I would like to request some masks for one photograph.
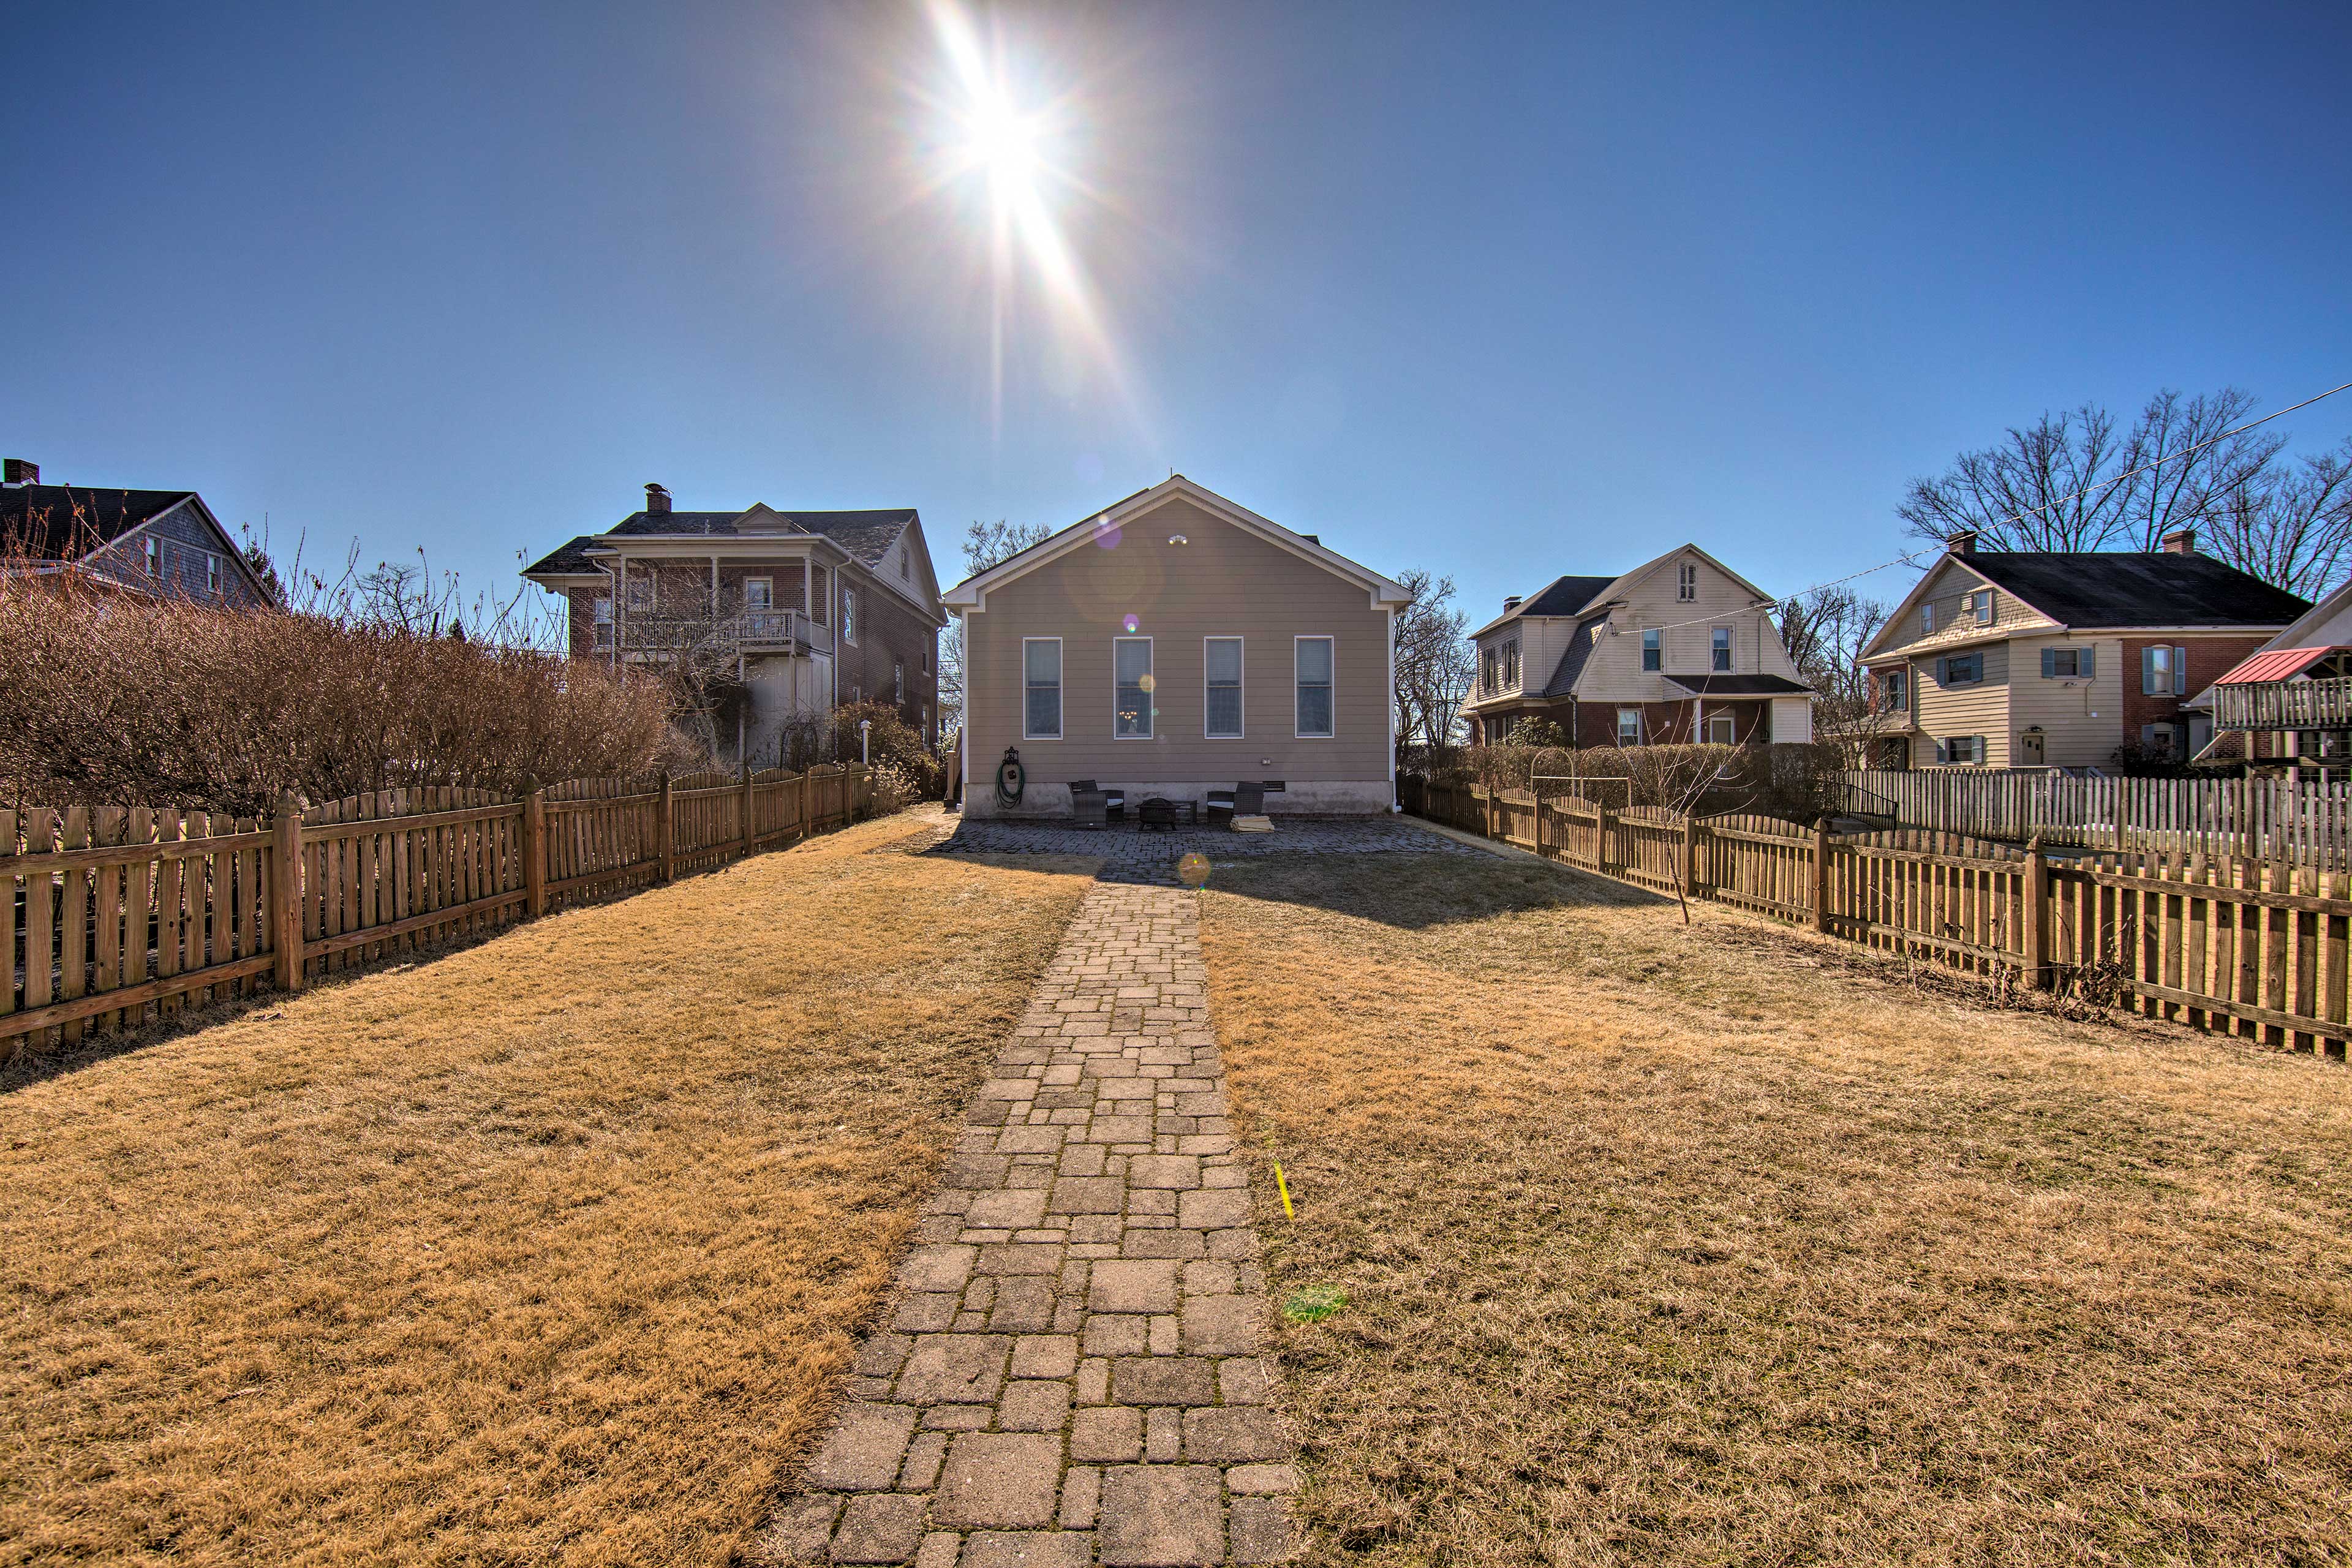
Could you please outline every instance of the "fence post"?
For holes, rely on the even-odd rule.
[[[747,759],[741,763],[740,839],[740,858],[748,858],[752,854],[754,841],[753,824],[753,794],[752,771]]]
[[[812,829],[810,815],[810,774],[814,766],[813,763],[804,764],[799,774],[798,784],[799,805],[796,840],[803,840],[811,835]]]
[[[1814,829],[1812,850],[1812,868],[1813,928],[1817,933],[1828,934],[1831,929],[1829,901],[1830,819],[1826,816],[1817,818]]]
[[[675,857],[674,845],[673,784],[669,773],[666,771],[660,775],[657,813],[657,828],[659,840],[658,881],[667,883],[673,879]]]
[[[2048,865],[2038,833],[2029,842],[2024,867],[2022,928],[2023,963],[2027,972],[2027,984],[2033,990],[2049,989],[2048,952],[2048,924],[2044,917],[2044,905],[2049,888]]]
[[[293,791],[281,791],[273,825],[272,913],[276,948],[275,984],[279,991],[289,993],[301,989],[303,982],[301,874],[301,805]]]
[[[522,850],[527,914],[535,919],[544,914],[547,906],[546,876],[545,793],[534,777],[525,778]]]
[[[1696,895],[1695,875],[1696,831],[1696,818],[1687,814],[1683,817],[1681,838],[1681,881],[1685,899]]]
[[[1595,848],[1595,870],[1606,875],[1611,862],[1609,855],[1609,840],[1612,815],[1606,806],[1595,801],[1596,816]]]

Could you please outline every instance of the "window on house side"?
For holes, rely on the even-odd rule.
[[[1678,569],[1678,600],[1685,602],[1693,602],[1696,599],[1697,570],[1696,563],[1684,563]]]
[[[904,702],[904,670],[903,662],[894,660],[893,668],[893,703],[897,704]]]
[[[151,536],[144,541],[144,564],[147,574],[152,578],[161,577],[163,570],[163,557],[162,543],[159,539]]]
[[[1736,743],[1736,721],[1734,716],[1727,714],[1710,715],[1706,722],[1706,738],[1710,744],[1729,745]]]
[[[744,585],[744,601],[747,611],[768,611],[773,608],[772,579],[764,577],[747,579]]]
[[[1728,672],[1733,670],[1731,628],[1719,626],[1712,629],[1711,648],[1711,668],[1717,672]]]
[[[1920,612],[1922,635],[1931,635],[1935,630],[1935,613],[1933,602],[1929,601],[1922,604]]]
[[[1642,710],[1638,708],[1619,708],[1616,711],[1616,741],[1620,746],[1638,746],[1642,742]]]
[[[609,626],[613,621],[613,601],[610,595],[599,595],[593,598],[592,605],[592,623],[598,626]]]
[[[1907,673],[1900,670],[1887,672],[1881,677],[1882,710],[1888,711],[1903,711],[1907,710]]]
[[[1967,597],[1965,605],[1978,625],[1991,625],[1994,618],[1992,592],[1989,589],[1977,591]]]
[[[1204,738],[1238,739],[1244,736],[1244,640],[1239,637],[1210,637],[1204,643]]]
[[[1503,644],[1501,654],[1501,684],[1504,690],[1515,690],[1520,689],[1520,646],[1518,640],[1515,638]]]
[[[1642,637],[1641,668],[1645,672],[1657,672],[1662,670],[1662,629],[1643,629]]]
[[[1151,738],[1154,731],[1154,680],[1152,671],[1152,640],[1149,637],[1119,637],[1114,639],[1115,692],[1115,739]]]
[[[2179,695],[2186,693],[2186,686],[2183,679],[2186,648],[2157,644],[2143,649],[2143,694]]]
[[[1296,701],[1296,734],[1300,738],[1330,738],[1335,734],[1334,689],[1335,650],[1333,638],[1327,637],[1301,637],[1295,639]]]
[[[841,635],[844,642],[854,645],[857,641],[855,593],[852,588],[845,584],[841,589]]]
[[[205,573],[207,592],[217,595],[221,585],[221,563],[219,555],[209,552],[205,552]]]
[[[656,580],[651,573],[625,574],[627,608],[632,611],[651,611],[656,606]]]
[[[1482,694],[1492,695],[1498,689],[1498,650],[1491,645],[1481,647],[1479,682]]]
[[[1060,739],[1063,733],[1062,709],[1062,646],[1059,638],[1024,639],[1024,740]]]

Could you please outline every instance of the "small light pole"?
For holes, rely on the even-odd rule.
[[[861,720],[858,724],[861,744],[861,766],[869,765],[868,747],[869,743],[870,720]]]

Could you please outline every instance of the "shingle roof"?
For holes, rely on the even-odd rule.
[[[550,574],[578,574],[594,572],[597,567],[585,556],[585,551],[594,543],[595,536],[583,535],[572,539],[524,569],[523,575]]]
[[[828,538],[869,567],[878,565],[885,552],[908,525],[919,520],[915,508],[845,511],[795,511],[780,513],[803,531]],[[734,536],[736,522],[743,511],[675,511],[656,513],[641,510],[629,516],[609,531],[614,534],[638,536]]]
[[[2310,608],[2309,602],[2206,555],[2167,552],[1978,552],[1958,558],[1961,563],[2069,627],[2134,626],[2284,626]]]
[[[1606,618],[1604,615],[1582,622],[1577,627],[1560,658],[1550,679],[1538,695],[1544,698],[1564,697],[1571,694],[1573,685],[1601,636],[1605,635]]]
[[[1475,637],[1516,619],[1529,616],[1570,616],[1586,609],[1599,594],[1618,579],[1614,577],[1577,576],[1562,575],[1470,635]]]
[[[194,492],[37,485],[0,488],[0,548],[46,560],[73,560],[124,534],[189,498]]]
[[[1811,689],[1800,682],[1774,674],[1737,674],[1680,675],[1667,674],[1663,678],[1670,683],[1697,694],[1724,696],[1803,695]]]

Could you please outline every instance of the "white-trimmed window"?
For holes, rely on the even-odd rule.
[[[205,555],[206,589],[210,594],[218,595],[221,587],[221,558],[216,553],[206,552]]]
[[[1204,638],[1204,739],[1240,739],[1244,737],[1244,638],[1237,637],[1213,637]]]
[[[1496,646],[1487,645],[1481,647],[1479,681],[1482,694],[1492,695],[1499,689],[1499,650]]]
[[[1994,618],[1993,591],[1988,588],[1972,592],[1961,599],[1962,614],[1972,618],[1977,625],[1992,625]]]
[[[767,611],[773,608],[773,579],[767,577],[753,577],[746,580],[744,585],[744,604],[746,611]]]
[[[1697,570],[1696,563],[1685,563],[1678,568],[1678,600],[1684,602],[1693,602],[1696,599]]]
[[[1616,742],[1622,746],[1639,746],[1643,742],[1643,710],[1637,707],[1621,707],[1616,711]]]
[[[1908,710],[1908,671],[1905,669],[1895,669],[1884,672],[1878,678],[1880,699],[1879,706],[1882,711],[1899,712]]]
[[[1922,636],[1932,635],[1936,628],[1934,603],[1930,600],[1923,603],[1920,608],[1921,630]]]
[[[652,572],[629,573],[625,565],[622,570],[625,583],[625,604],[631,613],[654,611],[656,604],[656,574]]]
[[[144,568],[150,578],[160,578],[163,573],[163,541],[150,534],[143,542]]]
[[[893,661],[893,704],[904,703],[904,669],[903,661]]]
[[[1504,643],[1501,647],[1501,689],[1505,690],[1518,690],[1521,687],[1520,642],[1516,637]]]
[[[1336,733],[1334,696],[1335,639],[1328,636],[1304,636],[1295,638],[1296,710],[1296,736],[1299,738],[1331,738]]]
[[[1708,744],[1731,745],[1736,743],[1736,720],[1734,714],[1719,713],[1707,716],[1705,735]]]
[[[1970,765],[1981,763],[1985,757],[1985,742],[1982,736],[1946,737],[1939,744],[1939,760],[1948,765]]]
[[[1733,669],[1732,656],[1732,629],[1725,626],[1712,628],[1711,642],[1711,669],[1716,672],[1729,672]]]
[[[910,577],[909,552],[907,543],[902,541],[898,547],[898,574],[903,578]]]
[[[1114,739],[1150,739],[1154,731],[1154,681],[1152,670],[1152,638],[1147,636],[1114,637],[1114,674],[1115,679]]]
[[[1645,672],[1662,672],[1662,628],[1649,628],[1642,631],[1641,658],[1641,668]]]
[[[2187,649],[2184,646],[2151,645],[2143,648],[2142,664],[2142,689],[2144,694],[2163,695],[2185,695],[2188,689],[2185,679]]]
[[[855,645],[857,641],[855,589],[845,583],[841,589],[841,637],[845,643]]]
[[[1024,682],[1024,740],[1060,740],[1063,735],[1062,641],[1059,637],[1023,639]]]
[[[2095,670],[2095,649],[2084,647],[2046,647],[2042,650],[2042,675],[2046,679],[2082,679],[2093,677]]]
[[[614,623],[614,606],[612,597],[608,595],[596,595],[592,602],[592,622],[595,626],[607,627]]]

